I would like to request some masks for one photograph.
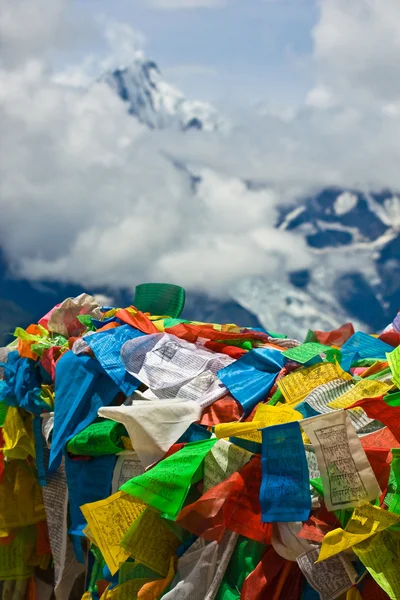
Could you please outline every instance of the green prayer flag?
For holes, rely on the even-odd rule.
[[[309,329],[307,332],[306,337],[305,335],[304,343],[312,342],[316,342],[318,341],[314,331],[313,331]]]
[[[385,375],[390,373],[390,371],[389,367],[378,372],[366,377],[365,379],[378,380],[384,376]]]
[[[395,475],[391,463],[390,467],[390,471],[388,483],[387,490],[384,500],[384,504],[388,507],[389,507],[392,501],[397,489],[397,483]]]
[[[106,419],[106,420],[93,423],[72,438],[67,445],[67,451],[73,454],[91,456],[97,456],[111,454],[116,454],[122,451],[124,448],[121,438],[123,436],[128,436],[126,429],[122,424]]]
[[[5,422],[6,416],[7,416],[8,406],[2,402],[0,402],[0,427],[3,427]]]
[[[167,518],[176,519],[192,484],[196,483],[202,479],[204,474],[203,460],[207,454],[218,440],[215,438],[189,443],[177,452],[160,462],[154,467],[143,474],[133,478],[122,485],[120,490],[133,496],[164,513]]]
[[[310,484],[316,491],[319,495],[323,496],[323,488],[321,476],[317,478],[313,479],[310,480]]]
[[[105,561],[101,552],[99,548],[95,544],[91,543],[90,546],[90,550],[93,555],[95,559],[91,572],[89,585],[87,589],[91,592],[98,593],[97,581],[103,579],[103,570],[106,565]]]
[[[232,339],[226,340],[222,339],[220,340],[216,340],[217,343],[225,344],[243,349],[244,350],[252,350],[253,348],[252,342],[249,340],[245,340],[241,339],[237,340]]]
[[[124,563],[121,563],[118,573],[118,585],[122,584],[133,579],[148,579],[153,581],[161,578],[161,576],[157,573],[148,567],[135,561],[128,561]]]
[[[268,335],[273,338],[280,339],[287,339],[287,335],[274,332],[268,330]]]
[[[164,327],[165,329],[173,327],[182,323],[187,323],[191,322],[184,319],[174,318],[167,318],[165,319],[164,320]]]
[[[389,507],[389,511],[400,515],[400,448],[392,448],[392,455],[391,471],[395,480],[395,491],[391,500]]]
[[[341,509],[333,512],[341,524],[343,528],[345,527],[350,518],[352,514],[353,510],[352,508],[348,509]],[[323,489],[322,478],[318,477],[310,480],[310,484],[320,496],[323,496]]]
[[[314,342],[307,342],[283,352],[284,356],[293,361],[304,364],[319,356],[326,359],[331,362],[336,359],[339,363],[341,359],[341,354],[339,350]]]
[[[386,395],[383,399],[388,406],[396,407],[400,406],[400,391],[390,394]]]
[[[351,362],[351,366],[354,367],[369,367],[373,365],[377,362],[377,358],[361,358],[363,359],[358,359]]]
[[[96,331],[96,327],[93,324],[92,318],[91,315],[84,314],[82,315],[78,315],[77,317],[78,321],[84,325],[89,331]]]
[[[236,545],[230,561],[215,600],[240,600],[240,591],[246,578],[254,570],[264,554],[266,547],[265,545],[245,537],[240,536]]]
[[[267,403],[269,405],[274,406],[279,402],[285,403],[285,399],[280,389],[278,387],[276,391],[271,398]]]

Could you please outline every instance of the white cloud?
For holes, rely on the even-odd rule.
[[[42,14],[44,22],[33,22],[35,32],[24,42],[19,28],[10,21],[6,37],[11,60],[0,72],[0,240],[14,271],[34,280],[44,278],[78,282],[93,287],[134,285],[141,280],[172,280],[187,286],[221,292],[244,275],[268,274],[277,281],[287,270],[303,267],[311,261],[303,242],[287,232],[273,229],[279,205],[328,184],[367,189],[389,187],[400,189],[399,160],[400,116],[396,110],[395,85],[382,105],[393,108],[375,110],[375,78],[369,88],[373,103],[358,102],[358,78],[351,104],[331,101],[321,90],[332,90],[332,95],[351,96],[352,77],[335,55],[335,33],[329,33],[328,20],[338,24],[345,5],[337,0],[326,0],[315,34],[317,63],[329,65],[326,82],[317,80],[320,92],[309,93],[308,106],[291,111],[288,119],[268,111],[261,118],[247,113],[238,116],[238,126],[228,133],[211,135],[201,132],[149,131],[126,113],[126,107],[105,84],[95,84],[83,89],[99,70],[112,63],[107,57],[88,56],[82,65],[71,66],[55,78],[50,70],[45,51],[59,27],[55,13]],[[125,61],[136,50],[141,37],[127,25],[112,24],[107,34],[113,62]],[[203,178],[195,193],[188,173],[175,167],[171,159],[185,163]],[[28,49],[42,30],[41,48],[30,61]],[[248,189],[243,180],[266,181],[266,188],[257,191]],[[354,45],[346,38],[357,30],[355,23],[343,29],[344,45]],[[324,43],[321,36],[326,30],[328,38]],[[44,0],[33,0],[38,7]]]
[[[307,106],[318,109],[323,109],[332,108],[335,104],[334,98],[330,90],[326,86],[322,85],[317,85],[309,91],[306,97],[305,102]]]
[[[61,30],[61,21],[63,13],[67,5],[68,0],[2,0],[0,7],[0,50],[1,62],[9,66],[15,65],[28,58],[32,59],[36,56],[41,55],[48,49],[50,43],[58,41]]]
[[[115,63],[120,63],[127,64],[132,60],[132,56],[137,52],[143,50],[147,42],[146,36],[142,32],[135,29],[129,24],[116,21],[103,15],[99,20],[99,24],[103,24],[105,38],[110,52],[104,60],[111,66],[115,66]],[[102,67],[109,66],[103,63]]]
[[[52,79],[59,84],[76,87],[87,87],[102,73],[119,65],[125,65],[130,63],[136,55],[141,54],[147,42],[146,37],[141,31],[135,29],[127,23],[122,23],[118,21],[108,18],[104,15],[100,15],[95,21],[100,28],[107,46],[107,52],[105,55],[91,54],[85,56],[81,63],[68,65],[54,75]]]
[[[399,32],[400,12],[400,0],[320,0],[320,18],[313,31],[313,35],[315,46],[314,53],[318,68],[320,81],[334,88],[339,97],[349,101],[354,101],[355,97],[365,102],[392,101],[400,97],[399,59],[400,53],[400,36]]]
[[[190,179],[186,173],[178,170],[166,156],[178,144],[190,154],[195,151],[197,168],[205,162],[202,155],[215,144],[208,134],[185,134],[149,131],[126,113],[125,106],[106,85],[92,85],[88,92],[54,83],[46,70],[38,62],[27,64],[19,69],[0,73],[2,121],[2,154],[0,162],[1,219],[0,232],[3,247],[18,273],[33,280],[44,278],[80,282],[90,286],[115,285],[133,286],[140,279],[175,279],[188,286],[222,292],[238,276],[263,271],[275,276],[283,267],[308,264],[308,256],[303,244],[298,240],[298,252],[294,253],[293,237],[284,232],[278,233],[273,230],[278,195],[272,190],[251,192],[231,172],[231,164],[219,174],[203,167],[203,181],[197,193],[193,194]]]
[[[188,9],[203,8],[220,8],[226,6],[230,0],[146,0],[151,7],[164,10]]]
[[[101,293],[95,294],[97,293],[93,294],[93,295],[95,302],[96,302],[102,306],[115,306],[115,301],[113,297]]]

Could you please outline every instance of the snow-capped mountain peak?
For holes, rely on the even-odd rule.
[[[213,131],[221,129],[224,125],[224,121],[215,108],[208,103],[197,100],[193,101],[186,99],[183,93],[164,79],[156,63],[147,59],[142,51],[137,51],[129,65],[122,65],[111,71],[106,72],[100,79],[106,83],[127,103],[129,112],[141,122],[154,129],[163,129],[167,127],[176,127],[183,130],[194,129],[200,129],[206,131]]]

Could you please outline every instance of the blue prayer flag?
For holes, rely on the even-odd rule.
[[[367,358],[372,358],[386,360],[386,353],[392,351],[393,347],[378,339],[372,336],[362,332],[356,332],[345,342],[341,348],[342,357],[341,366],[344,371],[349,371],[351,365],[355,360]]]
[[[113,380],[105,373],[98,361],[86,355],[76,355],[71,351],[67,351],[56,363],[54,425],[50,457],[49,472],[55,472],[60,464],[63,451],[66,444],[72,437],[81,431],[96,419],[98,408],[110,405],[120,390]]]
[[[72,537],[76,556],[79,562],[84,562],[84,558],[81,547],[80,540],[84,537],[83,530],[87,523],[79,506],[107,498],[111,493],[111,488],[113,472],[115,465],[116,459],[115,455],[106,455],[94,457],[89,457],[85,460],[70,457],[66,454],[65,461],[65,467],[68,490],[68,505],[70,521],[70,526],[69,533]]]
[[[260,500],[263,522],[284,522],[307,521],[311,510],[311,501],[308,466],[303,443],[299,422],[291,422],[280,425],[270,426],[262,429],[262,482],[260,490]]]
[[[250,351],[228,366],[217,372],[217,376],[228,389],[232,395],[242,406],[246,415],[250,414],[253,409],[260,401],[265,400],[276,378],[286,361],[286,357],[278,350],[267,348],[259,348]]]
[[[136,378],[126,371],[121,359],[121,349],[125,342],[144,335],[142,332],[128,325],[122,325],[122,326],[86,336],[85,340],[93,352],[95,356],[105,371],[118,386],[127,397],[139,387],[140,383]]]

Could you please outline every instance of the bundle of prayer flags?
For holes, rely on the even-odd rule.
[[[86,293],[58,304],[36,324],[16,329],[14,341],[0,351],[0,578],[4,600],[83,600],[336,600],[400,599],[400,359],[399,314],[380,336],[355,331],[349,322],[332,332],[308,331],[303,342],[267,331],[243,326],[185,321],[160,309],[162,317],[142,311],[147,307],[103,307]],[[162,296],[152,299],[162,308]]]

